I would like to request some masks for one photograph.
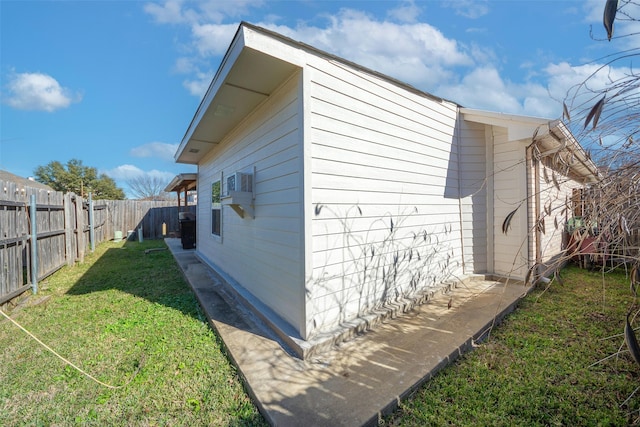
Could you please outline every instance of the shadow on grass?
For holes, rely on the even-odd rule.
[[[245,399],[239,387],[234,391],[235,383],[241,384],[225,356],[224,346],[218,336],[214,339],[205,331],[209,326],[195,296],[170,251],[163,240],[147,240],[143,242],[103,243],[84,265],[79,265],[81,275],[65,293],[76,301],[68,307],[90,313],[82,318],[92,322],[90,329],[97,331],[91,338],[110,343],[110,349],[116,356],[140,354],[135,365],[139,370],[136,381],[152,384],[162,393],[166,385],[171,383],[173,391],[165,391],[168,404],[160,403],[145,394],[147,389],[139,384],[130,388],[141,402],[132,411],[147,404],[164,408],[176,407],[187,418],[179,425],[217,425],[211,421],[217,418],[204,415],[205,408],[225,408],[230,419],[225,425],[264,425],[264,420],[249,399]],[[218,404],[215,399],[224,399],[225,405]],[[185,391],[184,399],[179,394],[180,389]],[[202,404],[203,415],[197,415]]]
[[[141,243],[126,241],[120,246],[108,248],[66,293],[70,295],[82,295],[115,289],[144,299],[148,301],[178,310],[185,314],[202,320],[198,307],[191,289],[186,283],[171,253],[162,240],[148,240]]]

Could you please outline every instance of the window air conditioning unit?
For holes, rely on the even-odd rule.
[[[221,199],[222,204],[230,207],[243,219],[246,215],[255,219],[254,208],[254,199],[255,195],[253,191],[255,168],[254,166],[254,173],[247,173],[237,172],[226,177],[226,196]]]
[[[227,177],[227,194],[233,191],[242,192],[253,192],[253,175],[249,173],[236,172],[236,173],[231,175]]]

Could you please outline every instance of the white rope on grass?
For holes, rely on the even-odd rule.
[[[135,373],[130,380],[123,384],[118,386],[114,386],[101,381],[79,367],[67,359],[62,356],[46,344],[39,339],[29,331],[9,316],[2,310],[0,310],[0,313],[20,329],[50,352],[67,364],[75,369],[79,372],[95,382],[105,387],[112,389],[119,389],[124,387],[131,383],[138,373],[141,367],[142,363],[139,364],[138,368]]]

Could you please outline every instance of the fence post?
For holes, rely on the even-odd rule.
[[[76,215],[76,226],[77,230],[76,237],[77,241],[76,246],[77,244],[78,259],[79,263],[84,261],[85,248],[84,235],[84,221],[83,204],[83,200],[80,196],[76,195],[75,201]]]
[[[76,255],[73,251],[73,244],[72,239],[75,238],[73,231],[73,225],[76,223],[73,220],[75,211],[72,211],[72,202],[71,193],[66,193],[63,195],[64,215],[65,239],[65,251],[66,261],[68,266],[73,266],[75,262]]]
[[[37,212],[36,199],[36,195],[32,194],[30,197],[30,205],[31,239],[31,281],[33,294],[37,294],[38,270],[37,243],[37,221],[36,216]]]
[[[94,214],[92,197],[92,193],[90,191],[88,198],[88,204],[89,212],[88,210],[89,220],[89,224],[90,232],[89,234],[91,252],[95,252],[95,232],[94,225],[95,227]]]

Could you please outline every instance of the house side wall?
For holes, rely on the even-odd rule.
[[[197,230],[198,234],[197,247],[198,255],[219,269],[298,330],[302,332],[304,324],[304,296],[302,268],[303,256],[301,245],[303,228],[300,215],[302,202],[301,195],[301,126],[299,89],[302,74],[297,73],[276,91],[205,157],[199,166]],[[222,208],[222,236],[218,237],[212,234],[211,213],[211,183],[235,172],[250,172],[255,170],[255,220],[248,215],[242,218],[227,205]],[[226,185],[223,178],[223,193]]]
[[[494,196],[493,194],[494,211],[493,230],[494,274],[523,280],[528,269],[527,181],[525,141],[509,141],[506,128],[492,126],[494,156],[493,173]],[[503,224],[508,215],[518,207],[511,220],[511,224],[506,234],[502,230]]]
[[[454,138],[457,110],[454,104],[417,95],[363,72],[313,56],[304,70],[309,73],[309,86],[306,93],[309,109],[306,137],[311,147],[311,201],[313,205],[311,271],[307,278],[307,328],[310,336],[383,305],[421,291],[441,287],[442,283],[462,274],[462,261],[457,154]]]
[[[466,274],[483,273],[488,272],[487,241],[487,189],[488,181],[491,177],[487,173],[487,167],[491,165],[487,161],[487,144],[485,138],[485,126],[481,124],[460,120],[457,132],[459,148],[459,164],[461,217],[463,238],[464,268]]]
[[[545,221],[541,229],[545,231],[541,233],[541,239],[542,262],[546,262],[563,253],[566,246],[565,225],[568,219],[572,216],[571,205],[571,201],[573,189],[583,187],[580,183],[557,172],[547,165],[548,161],[539,162],[540,213]]]

